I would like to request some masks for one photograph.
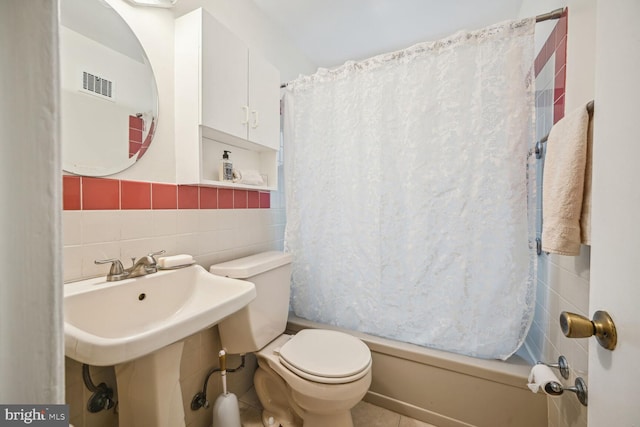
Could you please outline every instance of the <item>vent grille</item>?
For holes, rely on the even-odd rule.
[[[95,75],[87,72],[83,72],[83,89],[89,92],[111,99],[113,98],[113,83],[109,80]]]

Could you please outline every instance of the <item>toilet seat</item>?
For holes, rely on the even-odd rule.
[[[367,346],[359,339],[347,334],[336,331],[316,329],[305,329],[295,335],[279,349],[278,353],[280,362],[288,369],[302,378],[319,383],[330,384],[339,384],[351,382],[359,379],[366,375],[371,365],[371,354]]]

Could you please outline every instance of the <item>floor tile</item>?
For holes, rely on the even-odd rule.
[[[260,408],[262,407],[254,387],[253,387],[245,393],[240,397],[239,401],[255,408]]]
[[[401,416],[399,427],[436,427],[436,426],[417,420],[403,416]]]
[[[398,427],[400,422],[400,415],[396,413],[363,401],[355,406],[352,410],[352,414],[354,425],[354,427]]]
[[[413,419],[374,405],[367,402],[362,401],[351,410],[354,424],[354,427],[436,427],[436,426]],[[253,388],[240,397],[240,410],[242,425],[244,427],[263,427],[261,419],[261,414],[262,408],[254,388]]]
[[[240,414],[242,425],[242,427],[263,427],[261,416],[261,409],[256,408],[247,404],[241,401],[239,405],[240,409]]]

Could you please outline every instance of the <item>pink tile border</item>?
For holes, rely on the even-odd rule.
[[[143,120],[139,117],[133,116],[129,116],[129,158],[135,156],[139,151],[142,144]]]
[[[268,192],[260,192],[259,194],[259,198],[260,208],[270,208],[270,193]]]
[[[234,209],[234,190],[226,188],[218,188],[218,209]]]
[[[553,122],[554,124],[564,117],[565,109],[565,105],[564,94],[560,98],[555,101],[553,107],[554,112],[553,113]]]
[[[82,196],[81,191],[81,177],[75,176],[63,175],[63,210],[81,210],[82,206],[81,205]]]
[[[143,210],[151,208],[151,184],[146,182],[127,181],[123,180],[120,182],[121,190],[121,209],[126,210],[135,209],[139,209]]]
[[[152,189],[152,209],[177,209],[178,206],[177,201],[177,185],[171,184],[152,183],[151,187]]]
[[[534,61],[535,76],[537,76],[544,66],[553,55],[556,54],[556,72],[566,64],[566,51],[567,21],[568,13],[566,9],[561,18],[557,22]]]
[[[234,195],[233,206],[236,209],[246,209],[248,205],[247,199],[248,200],[247,190],[240,190],[234,189],[233,191]]]
[[[555,70],[553,94],[553,124],[557,123],[560,119],[564,117],[565,109],[565,104],[564,100],[566,80],[566,64],[568,13],[566,9],[562,16],[558,21],[536,58],[534,64],[535,76],[537,76],[551,57],[555,55]]]
[[[260,207],[260,203],[259,192],[257,191],[248,191],[247,200],[248,204],[248,208],[252,209],[253,208],[258,208]]]
[[[199,209],[199,190],[197,186],[179,185],[178,188],[178,209]]]
[[[182,185],[88,177],[73,175],[63,175],[63,210],[124,210],[137,209],[141,210],[158,209],[263,209],[270,208],[270,192],[246,189],[235,189],[193,185]]]
[[[115,210],[120,209],[120,181],[97,178],[86,177],[82,177],[81,181],[82,207],[83,210]]]
[[[218,209],[218,189],[210,187],[199,187],[200,209]]]

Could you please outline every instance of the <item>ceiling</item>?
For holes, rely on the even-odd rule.
[[[281,28],[313,62],[322,67],[333,67],[350,60],[364,59],[378,54],[401,49],[422,41],[436,40],[463,29],[477,29],[502,21],[516,18],[523,0],[253,0],[256,5]]]

